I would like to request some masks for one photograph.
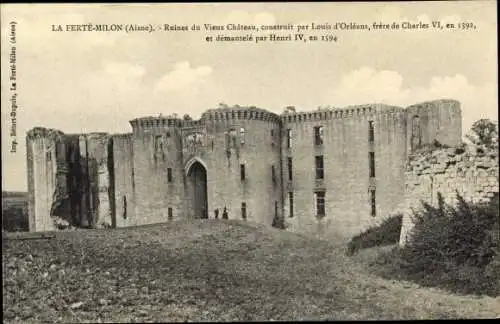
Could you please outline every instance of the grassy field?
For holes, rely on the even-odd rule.
[[[450,318],[494,318],[500,314],[500,300],[486,297],[455,296],[435,289],[421,288],[413,284],[391,281],[371,275],[363,263],[371,257],[366,251],[353,258],[344,257],[344,247],[279,230],[235,221],[206,220],[190,222],[174,222],[159,225],[113,230],[86,230],[56,233],[56,238],[48,240],[3,240],[3,309],[5,322],[132,322],[288,320],[326,320],[425,319]]]

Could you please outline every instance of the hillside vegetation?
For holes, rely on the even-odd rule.
[[[369,274],[359,260],[344,256],[344,247],[276,229],[234,221],[201,220],[189,222],[178,221],[159,225],[109,230],[81,230],[55,233],[55,238],[50,240],[3,240],[3,309],[5,322],[133,322],[289,320],[325,320],[460,318],[485,318],[498,316],[499,300],[487,297],[478,298],[451,295],[434,289],[421,288],[414,284],[391,281]]]
[[[411,232],[411,241],[401,249],[394,249],[380,256],[378,263],[386,268],[385,275],[394,278],[402,278],[413,281],[426,286],[436,286],[448,289],[453,292],[460,293],[496,296],[500,296],[500,245],[499,230],[500,226],[499,205],[499,198],[497,194],[489,203],[475,203],[466,202],[461,196],[457,195],[458,205],[454,206],[446,204],[440,194],[437,208],[425,203],[423,210],[414,214],[414,221],[415,225]]]

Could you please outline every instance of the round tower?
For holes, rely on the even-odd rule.
[[[221,218],[225,207],[229,219],[244,219],[272,226],[274,220],[281,217],[282,205],[282,181],[281,176],[280,145],[281,122],[279,116],[263,109],[255,107],[246,107],[234,106],[211,109],[205,112],[200,119],[205,125],[208,139],[206,156],[204,161],[207,166],[207,187],[208,207],[210,211],[210,218],[215,218],[218,209],[218,217]]]

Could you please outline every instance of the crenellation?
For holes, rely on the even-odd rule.
[[[235,106],[231,108],[222,108],[210,109],[203,113],[200,119],[201,120],[258,120],[275,122],[279,119],[278,115],[272,113],[259,108],[253,107],[245,107]]]
[[[393,210],[403,198],[406,191],[423,188],[415,197],[427,198],[430,181],[436,181],[434,188],[445,191],[448,198],[453,189],[451,177],[462,171],[467,181],[475,181],[476,173],[465,175],[472,165],[492,166],[487,160],[478,160],[478,151],[456,155],[454,149],[448,149],[442,154],[411,154],[414,143],[429,144],[438,137],[449,143],[458,141],[462,134],[452,129],[459,123],[461,116],[455,103],[430,102],[405,108],[380,104],[355,105],[343,108],[319,107],[317,111],[296,112],[294,107],[279,115],[257,107],[229,106],[222,104],[217,108],[206,110],[198,120],[182,120],[175,115],[137,118],[130,121],[132,132],[124,134],[93,133],[69,135],[57,135],[62,138],[68,138],[66,147],[55,146],[55,150],[64,150],[71,159],[58,161],[55,174],[62,174],[64,164],[68,165],[67,179],[78,177],[78,187],[69,188],[69,196],[79,196],[71,205],[71,213],[82,210],[77,218],[102,221],[113,227],[119,227],[169,221],[171,211],[174,219],[199,217],[212,219],[217,208],[220,217],[225,206],[230,218],[239,219],[241,207],[245,202],[247,220],[270,225],[277,220],[291,230],[348,237],[381,220]],[[46,166],[37,162],[36,167],[27,167],[31,180],[30,189],[49,180],[40,176]],[[49,132],[42,128],[34,128],[27,140],[28,152],[39,151],[35,138],[48,136]],[[481,184],[485,198],[495,188],[488,180]],[[317,196],[324,200],[325,215],[317,215]],[[38,202],[30,199],[30,213],[40,209]],[[288,157],[292,158],[293,179],[289,180]],[[485,168],[488,177],[498,177],[498,173]],[[316,180],[316,168],[322,168],[322,178]],[[289,193],[293,193],[293,209],[289,205]],[[417,112],[420,124],[411,125]],[[30,157],[40,159],[40,154],[29,153]],[[287,129],[291,129],[290,148]],[[448,121],[430,122],[442,118]],[[371,193],[376,200],[372,206]],[[432,128],[440,123],[441,129]],[[469,163],[468,156],[475,156]],[[369,137],[369,126],[373,133]]]
[[[404,108],[377,104],[379,105],[367,105],[351,106],[343,108],[334,108],[326,107],[328,108],[319,107],[320,111],[312,112],[287,112],[281,115],[281,120],[284,122],[293,123],[305,121],[318,121],[335,119],[356,118],[374,114],[389,115],[385,118],[396,117],[405,114]]]
[[[134,132],[142,132],[147,131],[158,130],[166,128],[177,127],[182,127],[182,120],[175,116],[161,117],[163,116],[157,117],[153,117],[144,117],[135,119],[130,121],[130,125],[132,126]]]

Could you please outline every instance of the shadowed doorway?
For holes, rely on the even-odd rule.
[[[205,167],[197,161],[191,165],[187,174],[188,180],[189,209],[190,214],[197,218],[208,218],[207,193],[207,173]]]

